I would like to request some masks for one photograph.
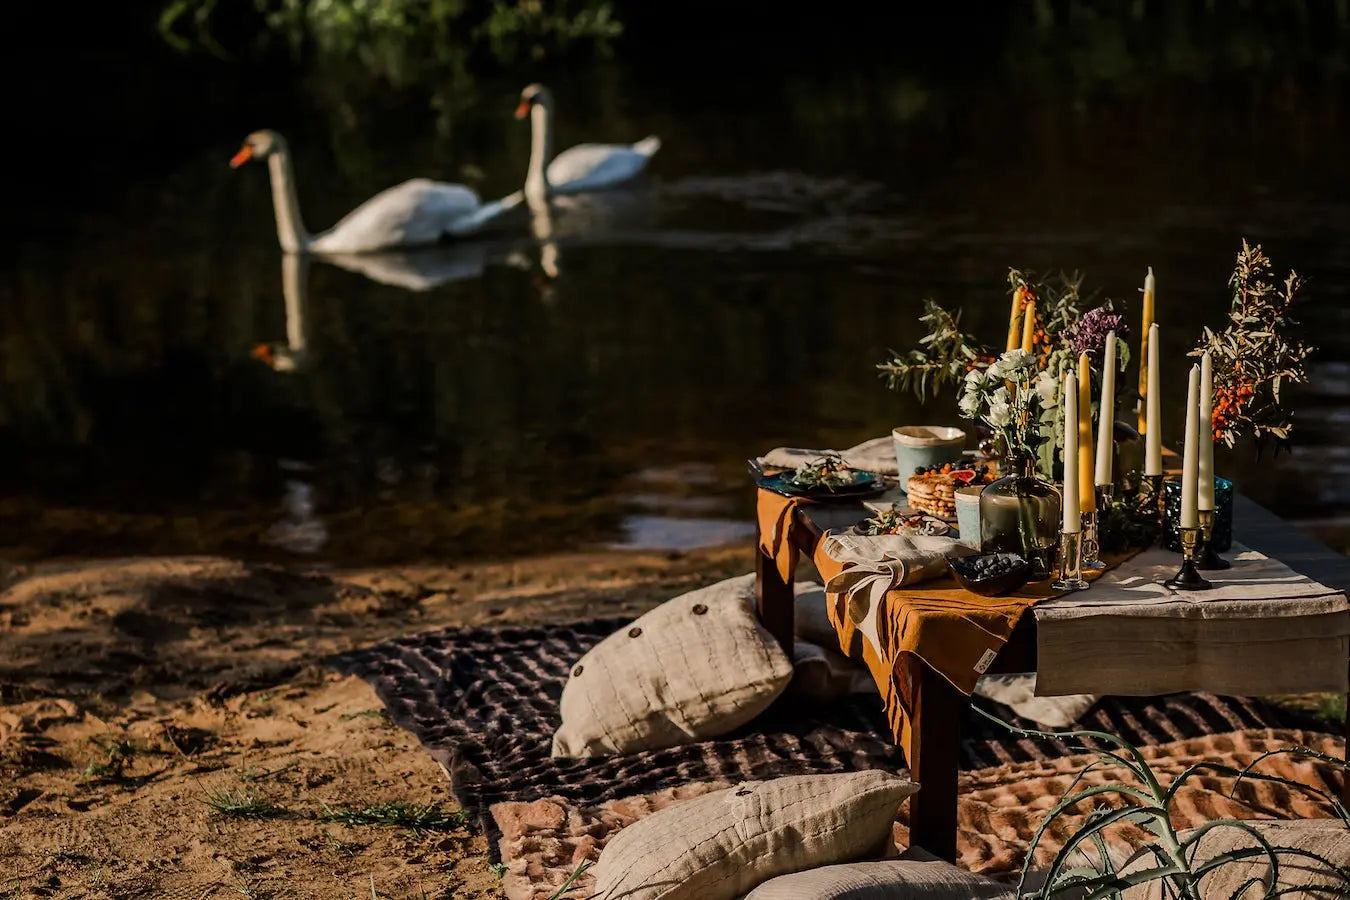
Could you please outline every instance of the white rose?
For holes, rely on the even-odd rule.
[[[1019,371],[1035,369],[1037,362],[1035,355],[1020,348],[1005,352],[1000,360],[1003,364],[1005,372],[1011,374]]]
[[[981,394],[977,391],[971,391],[963,394],[958,403],[958,407],[964,418],[974,418],[979,412],[982,401]]]
[[[995,428],[1002,428],[1011,424],[1011,408],[1005,403],[995,403],[991,402],[988,412],[985,417],[985,421],[991,426]]]

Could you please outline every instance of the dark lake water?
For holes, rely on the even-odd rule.
[[[1295,452],[1258,462],[1250,448],[1219,456],[1219,468],[1256,499],[1295,519],[1336,519],[1350,496],[1350,249],[1350,28],[1330,4],[1302,19],[1228,21],[1196,3],[1104,19],[1080,12],[1037,22],[1039,4],[1012,5],[997,16],[934,22],[895,45],[859,21],[824,40],[806,23],[752,39],[638,20],[608,57],[494,68],[466,82],[405,84],[358,57],[177,55],[161,44],[149,20],[121,22],[107,42],[93,26],[63,45],[69,79],[32,87],[18,102],[26,164],[15,170],[0,308],[0,551],[10,557],[205,552],[357,563],[438,560],[626,543],[680,546],[743,533],[751,508],[744,458],[778,444],[842,447],[905,423],[956,421],[950,397],[924,408],[883,388],[873,364],[917,340],[922,297],[965,309],[964,321],[995,342],[1006,325],[1006,268],[1083,270],[1088,287],[1127,304],[1133,320],[1146,265],[1157,271],[1166,386],[1181,400],[1184,350],[1227,310],[1226,280],[1242,236],[1310,278],[1299,320],[1320,351],[1298,408]],[[522,215],[480,240],[355,272],[317,259],[283,274],[264,170],[225,165],[246,131],[271,126],[290,138],[306,220],[316,231],[383,187],[415,175],[470,181],[488,198],[514,191],[524,177],[529,134],[510,114],[522,84],[547,79],[557,97],[559,145],[660,135],[664,144],[644,184],[555,207],[552,243],[542,248]],[[289,337],[306,348],[294,371],[274,371],[254,357],[254,347]],[[423,291],[383,282],[431,272],[444,280]],[[1180,434],[1179,402],[1168,408],[1165,435]]]

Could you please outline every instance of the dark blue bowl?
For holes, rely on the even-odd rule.
[[[981,596],[995,596],[1017,590],[1026,584],[1032,576],[1032,568],[1029,562],[1020,555],[1011,553],[993,553],[967,557],[948,557],[946,563],[956,581],[964,588]],[[978,561],[996,557],[1003,557],[1013,560],[1013,566],[1009,569],[992,576],[983,576],[976,570]]]

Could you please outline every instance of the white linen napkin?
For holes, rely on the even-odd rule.
[[[872,536],[830,533],[823,540],[821,549],[828,557],[848,567],[825,583],[826,593],[845,595],[847,612],[851,620],[879,653],[881,649],[878,637],[877,618],[882,599],[888,591],[940,576],[946,572],[946,556],[970,556],[974,551],[954,538],[942,536],[906,535],[886,535]]]
[[[759,459],[761,466],[779,468],[792,468],[816,460],[825,455],[839,455],[850,468],[891,476],[898,475],[898,465],[895,457],[892,438],[888,435],[866,441],[844,451],[826,450],[781,447],[771,450]]]

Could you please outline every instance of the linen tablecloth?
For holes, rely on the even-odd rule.
[[[1216,586],[1209,591],[1175,592],[1160,583],[1177,570],[1178,554],[1153,547],[1106,575],[1090,590],[1047,600],[1035,606],[1038,641],[1037,696],[1084,693],[1149,695],[1201,689],[1238,696],[1346,690],[1350,645],[1350,604],[1342,590],[1324,585],[1257,551],[1236,544],[1228,555],[1233,568],[1202,573]]]

